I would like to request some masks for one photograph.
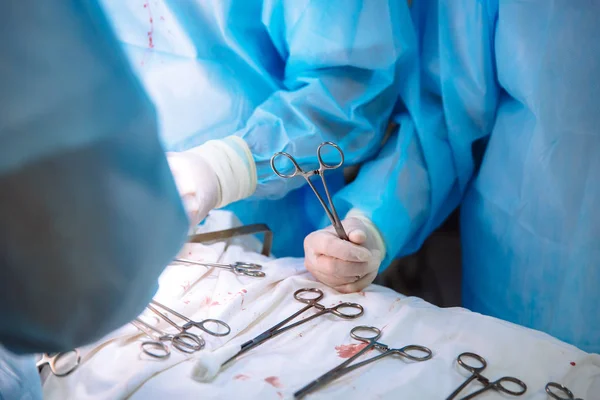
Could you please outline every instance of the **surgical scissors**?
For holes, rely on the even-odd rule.
[[[76,349],[70,351],[61,353],[57,353],[51,356],[47,353],[42,354],[42,358],[37,361],[36,365],[39,371],[42,369],[44,365],[48,365],[52,374],[58,377],[63,377],[68,375],[72,373],[80,364],[81,359],[79,351]],[[60,360],[71,360],[75,360],[68,363],[66,369],[62,369]],[[75,357],[68,357],[73,356]]]
[[[173,261],[184,263],[203,266],[208,267],[212,267],[226,269],[230,270],[236,274],[240,275],[244,275],[252,277],[264,277],[267,275],[261,271],[262,266],[258,264],[250,263],[236,262],[232,264],[211,263],[205,262],[196,261],[187,259],[178,258]]]
[[[466,396],[461,398],[461,400],[465,400],[472,399],[481,394],[491,389],[505,393],[514,396],[522,396],[527,390],[527,385],[522,381],[514,377],[502,377],[497,380],[492,382],[487,378],[481,375],[481,373],[487,366],[486,360],[482,357],[474,353],[466,352],[461,354],[456,358],[459,365],[473,374],[451,394],[446,400],[451,400],[456,398],[461,391],[469,385],[472,381],[476,380],[483,384],[484,387]],[[521,391],[516,391],[509,389],[504,385],[508,382],[513,383],[520,387]],[[474,359],[479,362],[481,366],[474,366],[463,360],[468,358]]]
[[[197,343],[201,342],[203,346],[199,346],[189,347],[194,349],[197,351],[201,350],[204,347],[205,343],[204,339],[197,335],[192,333],[187,332],[187,331],[184,327],[179,325],[172,320],[166,315],[162,313],[150,304],[148,304],[147,308],[170,325],[178,330],[179,333],[173,335],[175,338],[180,337],[194,337]]]
[[[326,214],[331,222],[338,236],[342,239],[348,241],[348,237],[345,231],[332,201],[324,175],[324,171],[330,169],[336,169],[342,166],[344,162],[344,156],[343,152],[339,146],[331,142],[325,142],[320,144],[317,150],[317,156],[319,164],[319,170],[303,171],[294,158],[289,154],[285,152],[279,152],[273,155],[270,162],[272,170],[280,177],[287,179],[292,178],[298,175],[302,176],[307,182],[315,194],[324,209]],[[321,154],[322,148],[330,146],[337,150],[341,157],[341,161],[337,164],[328,164],[324,162]],[[290,160],[294,168],[293,172],[290,174],[281,173],[275,166],[275,160],[281,156],[285,157]],[[330,209],[328,208],[323,199],[309,178],[315,175],[319,175],[321,179],[326,194]]]
[[[392,348],[387,345],[376,341],[381,337],[381,333],[380,329],[370,326],[358,326],[353,328],[350,332],[351,337],[367,344],[362,349],[350,358],[313,381],[293,394],[295,398],[302,398],[308,394],[350,372],[376,361],[391,355],[397,355],[410,360],[419,362],[428,360],[432,358],[433,354],[429,348],[418,345],[408,345],[401,348]],[[373,348],[380,350],[380,354],[350,366],[350,364],[355,360]],[[361,332],[368,332],[368,335],[359,334]],[[416,355],[423,352],[424,356]]]
[[[183,326],[180,327],[174,323],[170,324],[185,331],[195,327],[213,336],[220,337],[228,335],[231,331],[231,329],[228,324],[223,321],[215,319],[207,319],[200,321],[194,321],[172,309],[152,299],[151,303],[156,306],[172,314],[186,322]],[[211,323],[223,327],[226,331],[223,333],[214,331],[204,326]],[[150,309],[156,313],[154,306]],[[160,314],[163,318],[165,317],[161,312]],[[164,319],[170,323],[170,319]]]
[[[170,341],[176,349],[189,354],[201,350],[205,345],[204,339],[197,335],[181,330],[176,334],[169,334],[136,317],[135,322],[142,325],[146,328],[158,334],[158,338],[157,342]],[[161,346],[155,345],[155,347],[163,347]],[[150,336],[154,338],[154,335]],[[143,351],[147,354],[149,353]]]
[[[293,296],[298,301],[307,305],[298,311],[254,338],[241,345],[241,350],[222,364],[222,367],[234,360],[238,357],[272,338],[322,315],[329,313],[341,318],[348,319],[354,319],[360,317],[364,312],[363,307],[356,303],[350,303],[346,302],[338,304],[331,308],[327,308],[317,302],[324,297],[324,293],[320,289],[314,288],[304,288],[296,291]],[[311,308],[315,308],[319,311],[308,317],[287,326],[287,324]],[[345,308],[357,310],[357,313],[346,313],[342,311]],[[306,297],[312,294],[316,294],[316,297]]]
[[[142,352],[154,358],[161,359],[167,359],[170,355],[170,350],[168,346],[162,340],[170,340],[164,336],[159,336],[145,326],[141,320],[137,319],[130,323],[147,336],[153,340],[145,340],[140,344],[140,348]]]
[[[545,390],[550,398],[551,397],[557,400],[584,400],[580,398],[575,398],[574,394],[565,386],[561,384],[554,382],[550,382],[546,385]],[[560,393],[565,395],[567,397],[562,397],[550,389],[557,389]]]

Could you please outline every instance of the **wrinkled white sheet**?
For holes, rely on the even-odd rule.
[[[408,363],[394,357],[382,360],[351,373],[313,394],[308,398],[413,399],[444,399],[465,379],[466,371],[458,368],[455,361],[458,354],[467,351],[478,353],[487,359],[488,366],[483,375],[493,380],[503,376],[515,376],[526,382],[529,390],[518,399],[548,399],[543,388],[548,381],[555,381],[566,385],[578,396],[586,400],[600,400],[600,356],[586,353],[545,334],[458,308],[440,309],[417,298],[405,297],[386,288],[373,285],[362,293],[342,295],[316,282],[305,270],[301,259],[269,259],[259,254],[260,245],[255,238],[236,238],[228,242],[210,245],[190,244],[184,249],[185,257],[198,260],[226,262],[241,261],[261,263],[268,277],[261,279],[234,275],[230,271],[193,266],[174,265],[167,268],[160,279],[160,288],[155,298],[193,319],[217,318],[226,321],[233,329],[229,336],[217,338],[204,334],[206,349],[190,356],[173,350],[168,360],[154,360],[141,356],[136,329],[128,325],[96,343],[81,349],[83,358],[81,367],[68,377],[58,378],[50,375],[44,385],[44,397],[48,399],[225,399],[273,399],[292,398],[295,391],[338,364],[359,348],[360,343],[349,337],[350,328],[359,325],[373,325],[384,331],[379,341],[393,347],[419,343],[433,350],[435,356],[431,360],[418,363]],[[287,332],[252,350],[210,380],[217,367],[242,344],[304,306],[292,298],[293,291],[305,287],[320,287],[325,293],[322,304],[331,306],[343,301],[358,302],[365,308],[365,315],[355,320],[344,320],[327,315]],[[237,222],[228,212],[214,212],[201,230],[208,231],[226,229]],[[477,398],[484,399],[509,398],[492,391]],[[481,386],[475,381],[468,390],[473,391]],[[170,329],[162,322],[161,328]]]

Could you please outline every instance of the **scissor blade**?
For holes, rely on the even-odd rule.
[[[319,388],[360,367],[378,359],[379,356],[363,361],[352,366],[348,366],[349,364],[374,347],[374,342],[371,342],[356,354],[337,366],[320,376],[298,391],[293,395],[297,398],[301,398],[313,391]]]
[[[315,317],[323,314],[323,312],[318,313],[301,321],[284,328],[279,329],[279,328],[314,306],[313,304],[309,304],[289,317],[260,334],[251,340],[246,342],[241,346],[241,350],[235,355],[223,363],[222,367],[229,363],[241,355],[260,345],[266,341],[284,332],[290,328],[294,327]]]
[[[220,367],[224,367],[228,364],[242,355],[263,343],[265,341],[269,339],[273,335],[268,335],[268,332],[266,332],[253,339],[246,342],[241,345],[241,349],[234,355],[224,362]]]
[[[458,387],[445,399],[448,400],[452,400],[456,398],[459,394],[463,390],[474,380],[477,379],[477,375],[473,374]]]

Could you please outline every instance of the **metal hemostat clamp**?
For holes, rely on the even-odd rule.
[[[269,256],[271,252],[273,237],[273,233],[266,224],[252,224],[219,231],[205,233],[195,234],[188,237],[188,243],[209,243],[240,236],[264,233],[263,246],[261,254],[265,256]]]

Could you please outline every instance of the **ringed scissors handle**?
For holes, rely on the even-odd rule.
[[[58,377],[64,377],[70,374],[78,368],[81,362],[81,358],[79,350],[76,349],[69,351],[55,354],[51,356],[47,353],[43,353],[41,359],[37,361],[36,366],[40,370],[44,365],[48,365],[52,374]],[[74,363],[64,370],[58,365],[60,359],[66,359],[69,355],[74,355]]]
[[[178,258],[173,261],[182,263],[218,268],[230,270],[239,275],[244,275],[252,277],[264,277],[267,275],[262,271],[262,266],[258,264],[252,263],[236,262],[232,264],[225,264],[204,262],[196,261],[182,258]]]
[[[186,322],[181,328],[186,331],[192,328],[197,328],[213,336],[219,337],[226,336],[232,331],[229,325],[223,321],[215,319],[207,319],[200,321],[195,321],[172,309],[154,300],[150,302],[155,306],[160,308],[176,316]],[[211,323],[224,328],[226,332],[220,332],[214,331],[207,327],[206,325]]]
[[[360,304],[347,302],[340,303],[332,307],[326,307],[317,302],[324,297],[323,291],[317,288],[303,288],[294,292],[294,298],[298,301],[307,305],[300,310],[271,328],[268,335],[269,338],[278,335],[321,316],[325,314],[330,313],[340,318],[347,319],[354,319],[364,315],[364,309]],[[318,311],[310,316],[289,325],[286,324],[311,308],[316,308]],[[355,312],[347,312],[343,309],[349,309]],[[314,293],[317,297],[309,297]],[[282,328],[285,324],[286,326]]]
[[[319,144],[317,151],[317,156],[319,164],[319,170],[304,171],[290,154],[283,152],[274,153],[270,161],[271,167],[275,174],[282,178],[287,179],[300,175],[305,179],[315,194],[332,224],[338,236],[343,240],[350,241],[342,225],[341,221],[333,203],[324,175],[324,171],[330,169],[336,169],[342,166],[344,162],[344,154],[340,147],[336,144],[330,141]],[[323,160],[321,152],[326,147],[333,147],[340,154],[341,158],[340,162],[336,164],[328,164]],[[292,164],[293,168],[293,172],[289,174],[282,173],[275,165],[275,160],[279,157],[286,157]],[[329,208],[310,179],[313,175],[319,175],[321,179],[329,205]]]
[[[200,336],[181,330],[176,334],[171,334],[164,332],[139,318],[136,318],[135,321],[143,326],[159,335],[158,341],[170,341],[175,348],[186,353],[192,353],[200,350],[204,348],[206,342]]]
[[[576,398],[570,389],[563,385],[555,382],[550,382],[545,386],[545,390],[549,397],[558,400],[584,400],[580,398]],[[561,394],[567,397],[562,397],[551,389],[557,390]]]
[[[166,337],[157,335],[140,322],[138,322],[142,320],[137,319],[131,322],[132,325],[142,332],[152,340],[148,340],[144,341],[140,344],[140,350],[145,354],[153,358],[162,359],[167,359],[170,355],[170,348],[161,340],[168,340]]]
[[[170,350],[168,346],[162,342],[158,341],[151,340],[147,340],[140,343],[140,348],[143,353],[153,358],[161,359],[165,359],[170,357]]]
[[[459,386],[453,393],[448,396],[446,400],[450,400],[455,399],[458,395],[463,390],[472,382],[476,380],[483,384],[484,387],[466,396],[461,398],[461,400],[467,400],[472,399],[489,390],[495,390],[514,396],[522,396],[527,390],[527,385],[522,381],[514,377],[504,377],[500,378],[495,381],[491,381],[480,373],[487,367],[487,363],[484,358],[477,354],[469,352],[465,352],[460,354],[457,358],[457,363],[463,368],[470,372],[473,374]],[[520,391],[513,390],[506,386],[506,383],[513,383],[520,387]],[[480,366],[474,366],[466,361],[467,358],[473,359],[480,363]]]
[[[338,317],[346,319],[352,319],[360,317],[364,313],[364,309],[360,304],[354,303],[341,303],[329,308],[318,303],[324,296],[323,291],[317,288],[303,288],[294,292],[294,298],[298,301],[307,304],[306,306],[273,326],[252,339],[246,342],[241,345],[241,350],[222,364],[222,367],[228,364],[243,354],[260,345],[266,341],[287,331],[327,313],[330,313]],[[297,322],[288,325],[288,323],[311,308],[316,308],[318,312]],[[344,309],[351,309],[355,311],[354,313],[345,312]]]
[[[352,329],[350,333],[352,338],[366,343],[366,346],[354,355],[345,361],[308,384],[293,394],[295,398],[301,398],[323,386],[357,369],[391,355],[397,355],[410,360],[419,362],[428,360],[432,358],[433,353],[429,348],[418,345],[410,345],[399,348],[391,348],[387,345],[377,342],[381,335],[381,331],[378,328],[370,326],[357,326]],[[383,353],[353,365],[351,363],[373,348],[379,349]],[[423,353],[423,356],[416,355],[410,353]],[[358,332],[368,332],[367,336],[361,334]]]

